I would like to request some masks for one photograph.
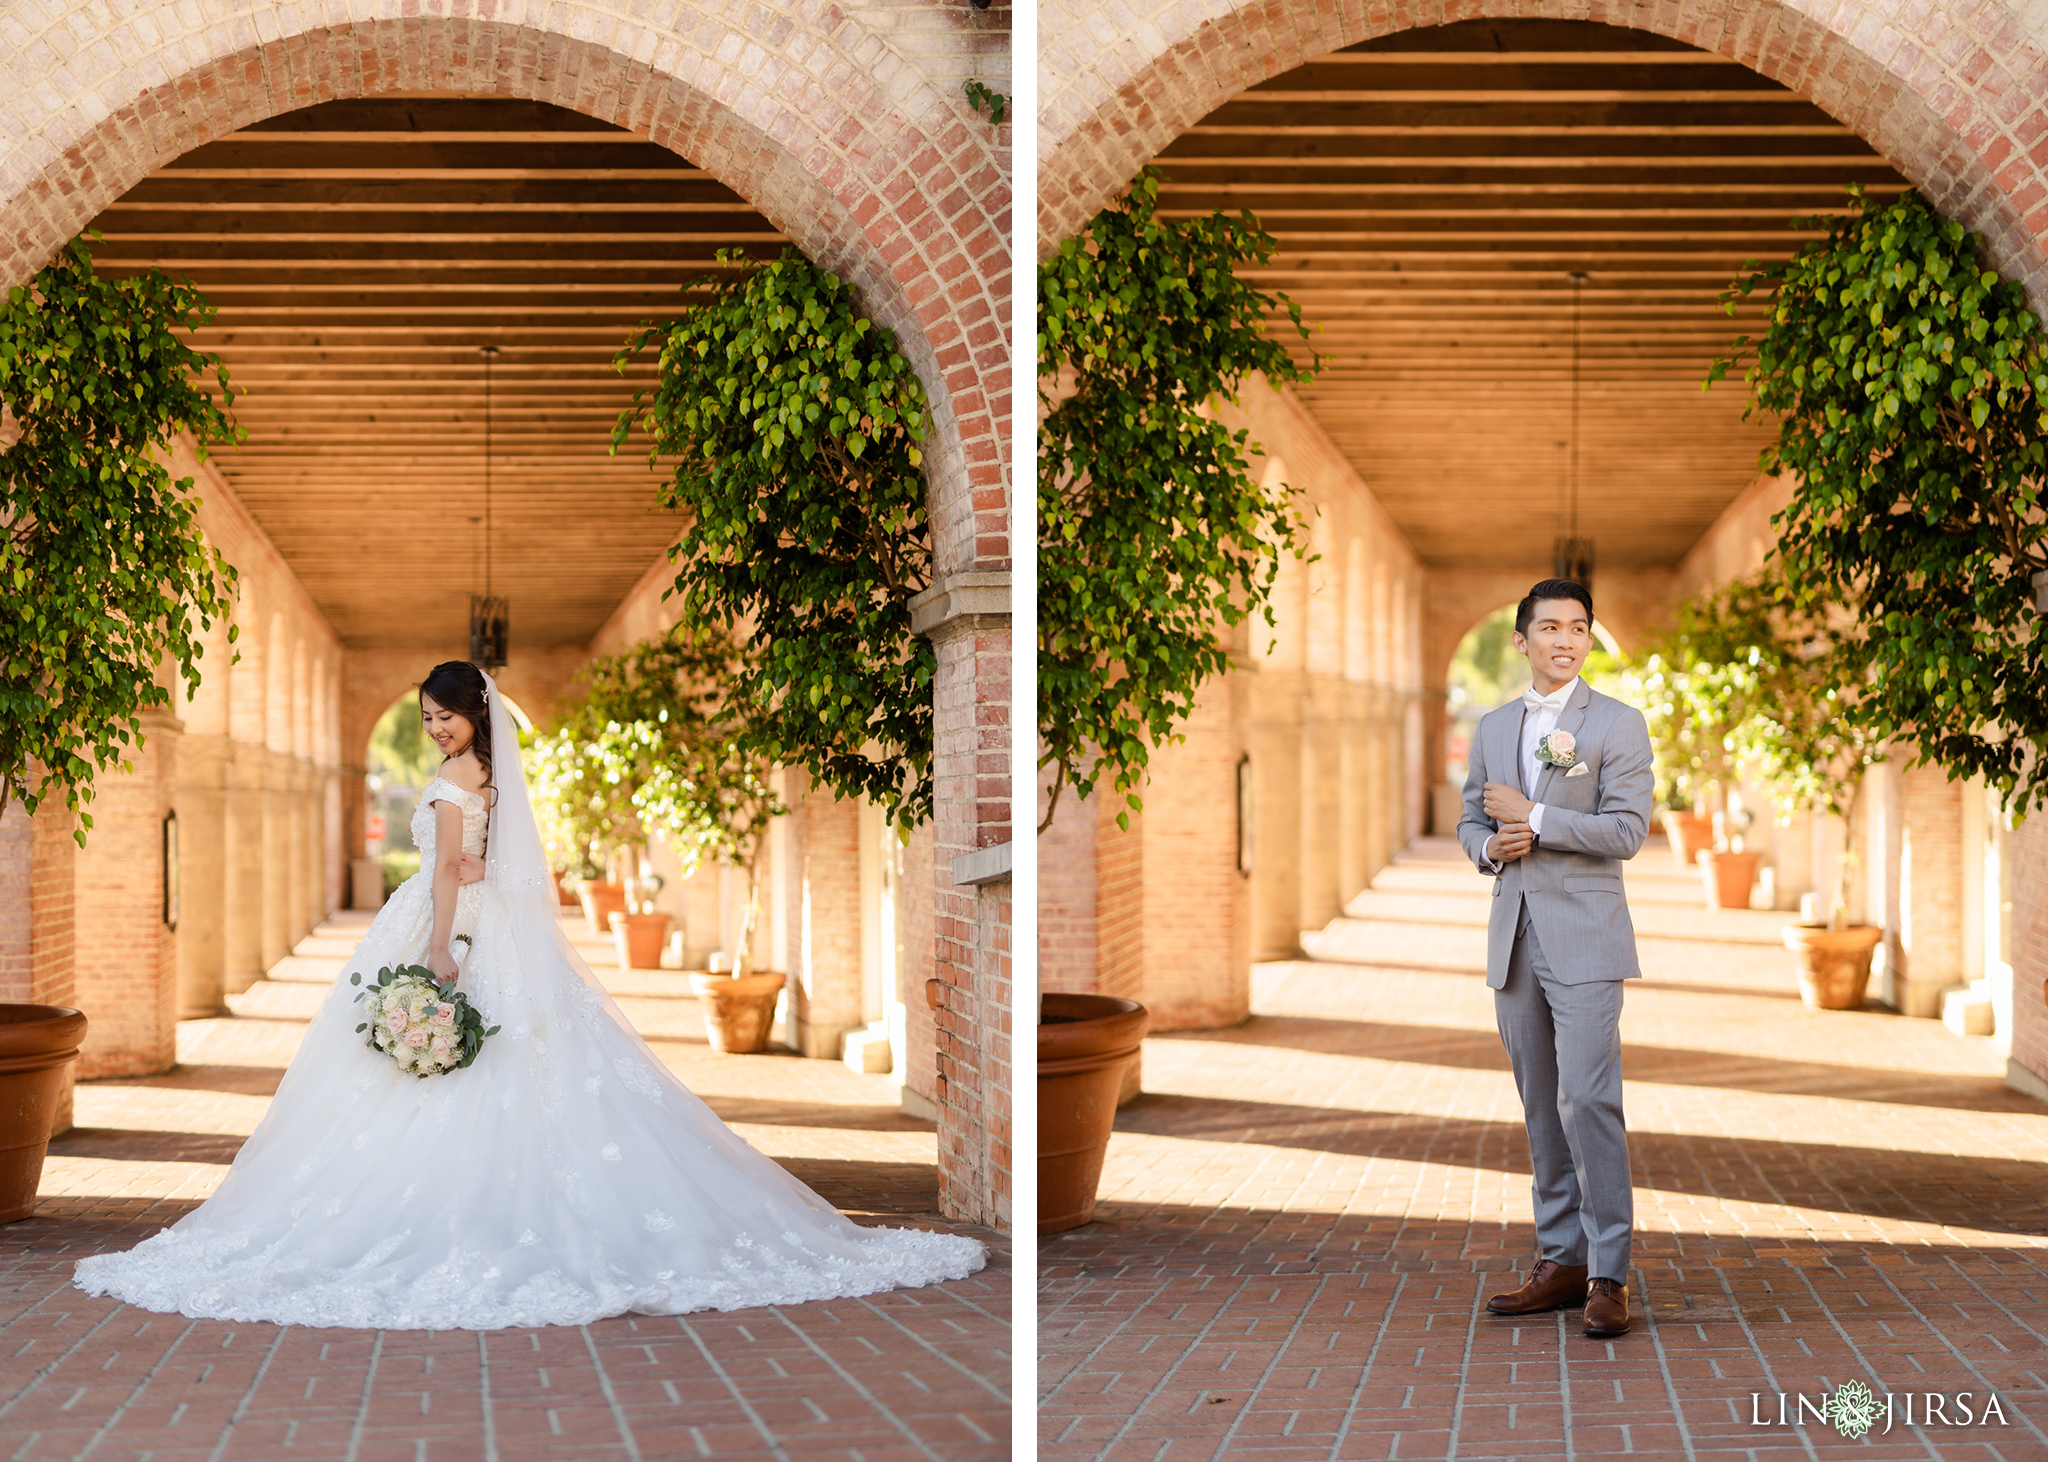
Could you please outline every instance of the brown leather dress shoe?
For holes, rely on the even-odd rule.
[[[1492,1313],[1504,1315],[1531,1314],[1574,1306],[1584,1301],[1587,1295],[1587,1266],[1568,1266],[1547,1259],[1540,1262],[1521,1287],[1513,1291],[1491,1296],[1485,1306]]]
[[[1585,1303],[1584,1332],[1588,1337],[1609,1338],[1627,1333],[1631,1325],[1626,1282],[1603,1277],[1591,1279]]]

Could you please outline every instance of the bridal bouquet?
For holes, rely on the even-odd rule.
[[[354,998],[365,1003],[367,1019],[355,1029],[366,1036],[371,1048],[389,1055],[405,1071],[422,1078],[469,1066],[474,1061],[486,1036],[497,1033],[498,1026],[484,1027],[481,1015],[460,991],[444,992],[426,967],[411,965],[380,969],[375,982]],[[362,984],[361,972],[351,974],[351,984]]]

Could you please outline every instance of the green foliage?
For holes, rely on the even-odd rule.
[[[613,428],[614,453],[638,424],[650,439],[649,464],[673,459],[660,501],[687,514],[689,526],[671,553],[686,626],[699,633],[751,625],[751,650],[726,686],[750,754],[768,763],[802,767],[841,793],[866,793],[905,830],[930,817],[934,652],[910,631],[910,600],[929,584],[932,563],[920,449],[930,420],[923,389],[889,333],[857,315],[850,288],[791,249],[777,260],[713,279],[707,300],[668,322],[645,324],[615,359],[619,371],[643,348],[659,349],[658,383],[650,400],[641,392]],[[721,251],[721,263],[742,265],[738,252]]]
[[[1710,386],[1744,361],[1753,406],[1781,417],[1779,438],[1762,456],[1764,470],[1792,474],[1796,495],[1776,520],[1785,581],[1801,606],[1843,605],[1853,621],[1832,650],[1860,692],[1845,712],[1877,742],[1895,741],[1955,775],[1981,775],[2021,814],[2048,796],[2048,621],[2034,611],[2031,576],[2048,568],[2048,526],[2040,492],[2048,457],[2048,364],[2041,332],[2020,288],[1978,261],[1975,237],[1910,193],[1880,209],[1854,188],[1855,211],[1828,223],[1827,235],[1787,261],[1750,270],[1722,298],[1731,313],[1758,290],[1770,297],[1770,325],[1712,366]]]
[[[437,745],[426,735],[417,697],[411,694],[399,698],[381,716],[371,734],[366,758],[368,770],[393,785],[422,789],[437,774],[445,758]]]
[[[599,743],[606,726],[591,714],[587,702],[569,702],[553,729],[538,733],[522,756],[538,826],[550,863],[586,878],[600,877],[611,852],[644,844],[645,834],[634,799],[637,787],[622,775],[618,761],[607,757]]]
[[[619,656],[596,660],[589,668],[588,717],[601,728],[593,740],[601,773],[614,784],[632,787],[631,802],[644,829],[661,833],[684,862],[686,877],[706,853],[739,869],[747,877],[748,895],[734,968],[744,974],[759,906],[760,855],[770,820],[788,811],[769,785],[773,767],[756,751],[742,704],[728,697],[725,688],[746,671],[750,650],[717,629],[678,627]]]
[[[1509,606],[1488,617],[1466,634],[1455,651],[1447,678],[1454,705],[1487,708],[1501,705],[1530,681],[1526,659],[1513,649],[1514,609]]]
[[[0,304],[0,403],[13,418],[19,436],[0,453],[5,530],[0,536],[0,809],[13,796],[32,814],[53,794],[77,817],[76,841],[85,845],[94,775],[111,767],[127,771],[126,750],[142,745],[141,712],[171,705],[171,691],[154,678],[163,665],[197,689],[204,630],[229,613],[236,572],[199,532],[192,479],[172,480],[153,454],[168,452],[179,433],[189,433],[203,458],[209,444],[243,439],[227,412],[235,396],[218,356],[193,351],[180,337],[211,322],[214,312],[197,290],[154,269],[119,282],[101,279],[81,238]],[[219,403],[196,379],[210,371],[219,386]]]
[[[978,80],[970,79],[963,84],[963,91],[973,108],[978,112],[986,111],[993,126],[1001,126],[1011,99],[993,90]]]
[[[1284,553],[1303,559],[1307,535],[1287,487],[1261,488],[1249,464],[1258,447],[1217,421],[1210,403],[1231,400],[1255,372],[1274,387],[1311,378],[1320,362],[1302,366],[1267,329],[1277,309],[1305,339],[1298,304],[1260,292],[1235,275],[1240,264],[1269,262],[1277,245],[1249,212],[1176,222],[1156,217],[1161,172],[1147,167],[1124,194],[1039,268],[1039,401],[1047,416],[1041,432],[1038,484],[1040,766],[1054,766],[1053,807],[1067,782],[1084,798],[1106,772],[1128,810],[1137,810],[1150,748],[1175,737],[1202,681],[1228,668],[1222,629],[1261,612],[1273,624],[1269,598]]]

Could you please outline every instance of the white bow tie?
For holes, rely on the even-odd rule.
[[[1548,697],[1538,694],[1532,687],[1524,689],[1522,697],[1526,708],[1531,711],[1546,709],[1559,713],[1563,710],[1570,693],[1571,686],[1561,688]]]

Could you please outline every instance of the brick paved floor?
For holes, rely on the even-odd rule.
[[[1003,1236],[938,1217],[933,1127],[900,1115],[888,1080],[793,1056],[719,1057],[706,1047],[696,1005],[681,974],[617,970],[607,942],[577,938],[585,955],[665,1061],[743,1135],[858,1220],[968,1231],[993,1246],[991,1266],[969,1280],[841,1302],[680,1317],[622,1317],[586,1326],[484,1332],[370,1332],[238,1324],[150,1314],[69,1287],[77,1256],[130,1246],[204,1199],[260,1117],[312,1011],[369,920],[341,914],[232,1005],[234,1017],[181,1024],[178,1068],[162,1077],[91,1083],[78,1089],[77,1129],[53,1145],[35,1218],[0,1228],[0,1459],[162,1462],[345,1458],[431,1462],[701,1458],[994,1459],[1009,1454],[1009,1253]]]
[[[2003,1086],[2003,1058],[1989,1043],[1870,1006],[1859,1012],[1806,1011],[1773,914],[1711,911],[1655,841],[1628,873],[1646,975],[1626,990],[1624,1068],[1638,1223],[1631,1291],[1637,1329],[1614,1342],[1584,1338],[1576,1311],[1514,1322],[1480,1313],[1533,1255],[1526,1134],[1483,980],[1487,887],[1444,841],[1407,854],[1312,943],[1313,960],[1259,967],[1251,1022],[1237,1029],[1154,1038],[1144,1049],[1146,1094],[1119,1114],[1096,1224],[1041,1242],[1041,1454],[1049,1458],[1197,1459],[1649,1457],[2048,1459],[2048,1108]],[[1962,1426],[1894,1421],[1889,1434],[1851,1443],[1826,1424],[1752,1426],[1752,1392],[1773,1424],[1780,1392],[1821,1399],[1851,1378],[1885,1393],[1997,1394],[2006,1422]]]

